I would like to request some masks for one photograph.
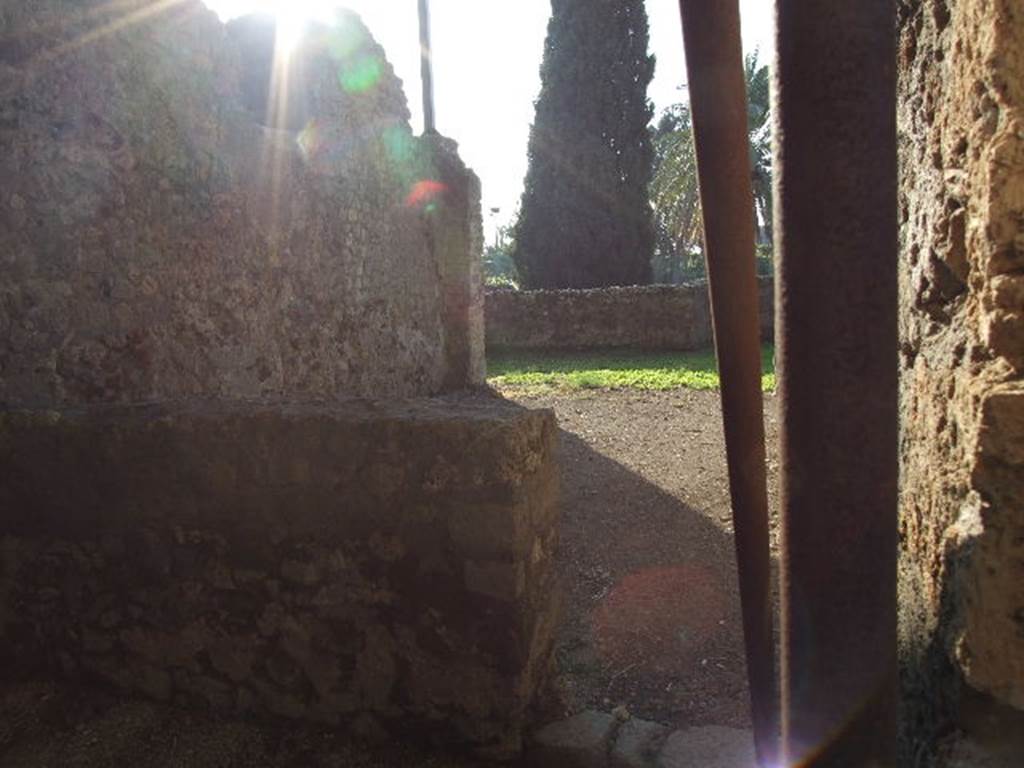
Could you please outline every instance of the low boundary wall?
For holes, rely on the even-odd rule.
[[[543,349],[589,349],[622,347],[656,350],[691,350],[709,347],[714,343],[706,281],[691,284],[620,287],[587,290],[519,291],[500,289],[488,289],[485,306],[486,342],[488,348]],[[773,339],[773,278],[759,278],[759,311],[762,338],[767,341]]]

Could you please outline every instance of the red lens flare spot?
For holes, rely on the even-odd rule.
[[[713,574],[698,566],[674,566],[647,569],[630,574],[621,580],[594,611],[591,618],[593,634],[599,655],[612,664],[637,663],[643,673],[654,674],[680,671],[694,663],[694,659],[716,635],[727,612],[723,590]]]
[[[406,198],[405,205],[408,207],[419,207],[434,203],[440,198],[447,189],[446,185],[441,182],[434,180],[422,180],[415,183]]]

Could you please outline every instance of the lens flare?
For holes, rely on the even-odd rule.
[[[322,139],[319,125],[315,119],[309,121],[306,125],[299,133],[296,140],[300,151],[307,162],[313,161],[322,145]]]
[[[420,180],[415,183],[406,198],[405,205],[410,208],[421,207],[429,213],[436,209],[436,203],[448,188],[442,182],[434,180]]]
[[[300,15],[275,11],[276,21],[276,46],[280,55],[289,56],[298,45],[303,35],[306,19]]]
[[[280,53],[284,55],[289,55],[301,40],[307,23],[313,20],[325,20],[333,4],[326,0],[204,0],[207,6],[225,20],[248,14],[270,14],[276,19],[276,44]]]
[[[366,92],[375,86],[379,81],[383,72],[383,63],[378,55],[364,54],[344,63],[338,73],[341,86],[346,92],[358,94]]]
[[[700,653],[705,653],[721,636],[727,605],[719,575],[699,564],[692,563],[648,568],[630,573],[613,586],[591,615],[591,629],[598,652],[605,661],[614,665],[635,664],[636,674],[658,676],[670,674],[682,677],[696,667]]]
[[[397,167],[404,167],[413,161],[415,150],[415,142],[410,131],[407,126],[396,124],[386,127],[382,132],[381,139],[387,150],[389,158]]]

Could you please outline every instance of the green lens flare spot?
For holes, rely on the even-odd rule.
[[[411,133],[398,125],[387,127],[383,132],[382,140],[391,160],[398,165],[403,165],[410,162],[413,158],[415,147]]]
[[[379,57],[372,55],[365,55],[344,63],[339,72],[339,77],[342,88],[348,93],[362,93],[374,87],[379,81],[383,72],[383,64]]]

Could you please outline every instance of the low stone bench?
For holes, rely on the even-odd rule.
[[[429,733],[435,742],[468,744],[487,756],[508,757],[519,751],[527,708],[549,667],[557,609],[553,556],[558,537],[554,415],[479,395],[384,404],[322,404],[196,403],[185,405],[91,407],[83,410],[0,411],[0,656],[24,672],[59,667],[66,674],[104,681],[166,701],[336,724],[357,721],[362,729]]]

